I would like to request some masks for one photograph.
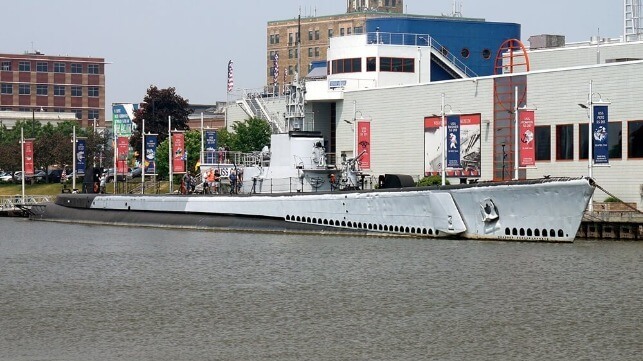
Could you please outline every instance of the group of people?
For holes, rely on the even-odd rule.
[[[203,186],[205,194],[220,194],[223,190],[221,185],[221,181],[222,177],[218,169],[210,168],[204,175],[204,181]],[[240,190],[243,183],[243,170],[244,169],[240,168],[230,170],[228,177],[230,183],[229,192],[231,194],[238,194]]]
[[[196,181],[197,183],[196,177],[190,174],[190,172],[186,172],[183,177],[181,183],[180,190],[181,194],[190,194],[194,193],[196,186]]]

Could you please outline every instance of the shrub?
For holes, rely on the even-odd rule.
[[[420,180],[416,185],[419,187],[427,186],[440,185],[441,185],[442,181],[442,179],[440,175],[433,175],[431,176],[425,177]],[[450,184],[448,180],[445,181],[446,185]]]

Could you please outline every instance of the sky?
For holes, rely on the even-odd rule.
[[[229,59],[234,61],[235,89],[260,89],[265,83],[266,29],[268,21],[296,18],[301,11],[302,17],[342,14],[346,12],[346,0],[127,0],[3,0],[3,26],[0,35],[0,53],[20,54],[36,50],[48,55],[86,56],[106,58],[106,117],[111,118],[111,104],[117,102],[137,103],[142,101],[150,84],[162,88],[175,87],[178,94],[195,104],[213,104],[227,99],[227,66]],[[598,34],[603,37],[617,38],[623,34],[623,1],[553,0],[527,1],[505,0],[459,0],[463,17],[484,19],[488,21],[517,23],[522,25],[522,41],[528,46],[528,36],[542,34],[565,35],[567,42],[585,41]],[[453,8],[453,0],[405,0],[405,12],[410,14],[433,15],[451,15]]]

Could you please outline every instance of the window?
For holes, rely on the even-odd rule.
[[[489,59],[491,56],[491,51],[488,49],[484,49],[482,52],[482,57],[485,59]]]
[[[75,113],[75,117],[78,119],[82,119],[82,110],[78,109],[72,109],[71,112]]]
[[[309,58],[313,57],[313,48],[308,48],[308,56]]]
[[[289,33],[288,36],[288,45],[293,45],[294,39],[294,35],[293,33]]]
[[[289,49],[288,54],[288,58],[291,59],[294,57],[294,49]]]
[[[319,47],[315,47],[315,57],[319,57],[320,55],[320,49]]]
[[[344,28],[340,28],[340,36],[344,36],[345,29]]]
[[[380,71],[385,72],[383,71],[396,72],[406,72],[413,73],[415,72],[414,67],[415,63],[414,59],[410,58],[402,58],[380,57]]]
[[[51,111],[59,113],[64,113],[65,111],[65,109],[63,108],[55,108]]]
[[[80,86],[71,86],[71,96],[74,97],[81,97],[83,94],[82,87]]]
[[[41,96],[45,96],[48,95],[48,86],[45,84],[38,84],[36,85],[37,95]]]
[[[274,34],[271,34],[270,37],[269,43],[272,44],[276,43],[275,42],[275,38]]]
[[[30,85],[28,84],[19,84],[19,95],[30,95],[31,93]]]
[[[37,62],[36,67],[36,71],[39,72],[48,72],[48,63],[46,62]]]
[[[537,161],[547,161],[551,160],[551,130],[550,126],[535,126],[535,157]]]
[[[361,58],[349,58],[345,59],[332,60],[332,74],[348,73],[361,72]]]
[[[319,40],[320,38],[320,32],[317,28],[317,30],[315,30],[314,36],[315,40]]]
[[[82,73],[82,64],[71,63],[71,73],[78,74]]]
[[[20,61],[19,64],[19,71],[31,71],[31,63],[28,61]]]
[[[366,62],[367,64],[367,72],[377,71],[376,70],[376,58],[374,57],[368,57]]]
[[[54,96],[65,96],[65,86],[63,85],[54,85]]]
[[[363,26],[358,26],[360,27],[355,27],[354,29],[354,33],[357,34],[362,34],[364,33]]]
[[[0,70],[5,71],[11,71],[11,61],[2,61],[1,65]]]
[[[88,110],[88,119],[99,119],[99,110],[97,109],[92,109]]]
[[[90,74],[98,74],[100,73],[100,69],[98,64],[88,64],[87,72]]]
[[[293,66],[289,66],[288,69],[288,75],[292,75],[293,73]]]
[[[353,28],[349,27],[347,29],[346,27],[347,35],[351,35],[352,33],[352,29]]]
[[[4,83],[0,84],[0,94],[13,94],[13,88],[12,84],[11,84]]]
[[[470,52],[468,48],[463,48],[461,51],[461,56],[466,59],[467,58],[470,56]]]
[[[608,155],[610,159],[622,159],[622,126],[621,122],[608,122]],[[587,135],[588,124],[579,124],[579,159],[588,159],[588,133]]]
[[[311,29],[308,33],[308,40],[311,41],[313,40],[313,32]]]
[[[55,62],[54,65],[54,73],[65,73],[65,63]]]
[[[279,42],[279,34],[275,34],[275,44],[278,44]]]
[[[573,134],[573,125],[556,125],[556,160],[573,160],[574,143]]]
[[[628,158],[643,158],[643,121],[629,121],[628,124]]]
[[[91,97],[99,97],[99,87],[95,86],[91,86],[89,87],[88,88],[88,96]]]
[[[328,29],[328,38],[332,38],[333,36],[333,31],[334,33],[333,29]]]

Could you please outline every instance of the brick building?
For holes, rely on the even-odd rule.
[[[19,55],[13,54],[0,54],[0,110],[11,111],[22,111],[32,113],[33,109],[39,112],[74,113],[81,126],[105,126],[105,60],[101,58],[58,56],[50,56],[37,52]]]
[[[278,54],[278,62],[279,72],[276,83],[279,89],[293,80],[294,74],[298,69],[298,63],[303,69],[299,73],[301,77],[305,76],[310,69],[312,62],[326,61],[327,51],[331,38],[337,36],[345,36],[364,33],[365,19],[398,16],[403,13],[403,0],[347,0],[347,13],[337,15],[314,17],[302,17],[300,22],[298,18],[268,22],[267,33],[266,83],[270,89],[274,84],[275,60],[275,54]],[[297,39],[298,27],[301,21],[301,31],[300,43],[301,59],[298,58]]]

